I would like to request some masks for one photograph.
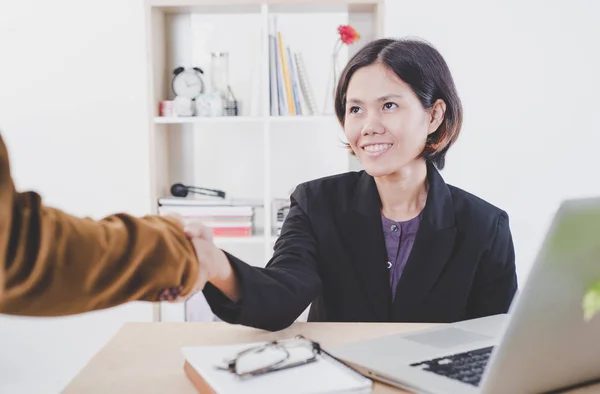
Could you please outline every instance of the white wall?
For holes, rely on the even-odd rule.
[[[594,195],[600,195],[600,180],[596,150],[600,143],[599,91],[600,87],[600,26],[597,22],[600,4],[592,0],[554,1],[542,0],[468,0],[452,1],[440,0],[422,1],[388,0],[385,24],[389,36],[419,36],[433,43],[444,55],[453,73],[464,107],[464,128],[457,144],[450,152],[443,174],[447,182],[453,183],[501,207],[509,213],[516,250],[519,279],[525,278],[559,201],[564,198]]]
[[[596,42],[600,34],[594,16],[600,13],[600,6],[592,0],[552,1],[424,1],[388,0],[386,22],[388,35],[419,35],[431,41],[443,52],[453,70],[465,108],[465,131],[447,161],[446,179],[506,209],[511,216],[520,273],[524,276],[555,207],[562,196],[600,194],[600,183],[597,179],[594,147],[600,143],[600,124],[597,115],[600,61]],[[149,212],[146,124],[144,31],[141,1],[20,0],[0,2],[0,128],[9,145],[17,187],[40,190],[47,202],[76,214],[98,217],[117,210],[140,214]],[[125,321],[142,321],[151,319],[150,306],[133,304],[122,308],[62,319],[31,320],[0,317],[0,393],[52,393],[60,390]]]
[[[99,217],[114,211],[126,211],[140,215],[149,211],[149,198],[145,85],[146,80],[143,18],[141,1],[135,1],[22,0],[0,2],[0,128],[11,153],[14,178],[20,189],[33,188],[41,192],[47,203],[80,215]],[[133,304],[112,310],[74,317],[42,320],[17,319],[0,316],[0,393],[55,393],[61,390],[87,361],[119,328],[126,321],[148,321],[152,319],[151,305]]]

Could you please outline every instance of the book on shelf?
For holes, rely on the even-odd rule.
[[[254,233],[252,227],[242,227],[230,228],[216,227],[212,229],[213,235],[217,237],[251,237]]]
[[[180,197],[166,196],[158,198],[158,205],[182,205],[201,206],[205,205],[210,206],[242,206],[263,207],[263,200],[259,199],[224,199],[206,196],[206,197],[199,196],[189,197]]]
[[[313,90],[309,82],[303,57],[301,53],[294,53],[294,59],[297,69],[297,75],[300,85],[301,92],[306,104],[307,110],[306,115],[317,115],[317,108]]]
[[[303,59],[301,54],[293,51],[291,47],[287,45],[283,33],[277,29],[277,17],[272,15],[269,24],[269,72],[270,94],[270,111],[272,116],[299,115],[317,115],[317,108],[312,88],[309,81]]]
[[[221,237],[246,237],[254,235],[254,224],[255,208],[263,205],[254,200],[229,200],[202,198],[161,197],[158,201],[158,214],[176,213],[180,215],[184,222],[199,221],[208,227],[213,231],[213,235]]]

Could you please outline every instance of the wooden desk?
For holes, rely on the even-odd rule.
[[[296,323],[287,329],[276,333],[223,323],[127,323],[115,336],[82,370],[64,390],[64,394],[87,393],[85,394],[154,393],[198,394],[185,375],[183,369],[184,360],[180,350],[182,346],[230,344],[263,341],[286,338],[299,334],[321,342],[325,348],[370,338],[429,327],[429,324],[401,324],[385,323],[381,324],[355,323],[350,324],[338,323]],[[373,394],[396,393],[405,392],[376,382]],[[569,394],[583,394],[600,393],[600,384],[570,391]]]

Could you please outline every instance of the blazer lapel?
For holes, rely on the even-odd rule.
[[[346,242],[345,246],[348,250],[362,288],[356,290],[364,292],[365,297],[371,305],[374,316],[374,321],[390,321],[391,313],[391,292],[389,284],[389,273],[386,267],[387,257],[380,213],[381,201],[374,180],[371,176],[363,172],[357,184],[354,196],[343,216],[342,220],[343,224],[340,229]]]
[[[392,308],[394,320],[401,321],[418,318],[422,313],[424,300],[444,268],[452,252],[456,236],[455,215],[450,190],[435,167],[428,162],[428,177],[429,189],[421,223],[415,238],[414,244],[397,288]]]

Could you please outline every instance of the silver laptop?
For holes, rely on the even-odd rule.
[[[582,300],[587,290],[600,280],[600,199],[567,200],[559,207],[525,284],[516,296],[508,314],[486,317],[404,334],[397,334],[330,349],[331,353],[352,365],[365,375],[380,381],[416,392],[436,394],[447,393],[516,394],[546,392],[600,379],[600,314],[585,322],[582,305]]]

